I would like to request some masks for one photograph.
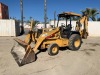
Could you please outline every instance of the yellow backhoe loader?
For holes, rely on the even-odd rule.
[[[80,49],[82,41],[81,35],[79,31],[78,30],[76,31],[72,31],[71,16],[68,14],[73,14],[73,16],[76,15],[78,16],[78,14],[71,13],[67,14],[69,13],[60,13],[62,14],[58,14],[58,22],[57,27],[52,28],[48,28],[38,29],[37,31],[33,31],[32,29],[32,25],[31,23],[31,28],[29,32],[26,36],[25,40],[23,40],[23,41],[17,38],[13,39],[17,42],[17,45],[13,46],[12,50],[11,51],[11,52],[19,66],[21,66],[32,62],[36,60],[36,55],[38,48],[39,50],[46,49],[47,49],[49,55],[53,56],[54,55],[58,54],[59,52],[59,47],[67,47],[71,50],[76,50]],[[63,19],[66,20],[66,24],[65,26],[61,25],[63,26],[59,26],[59,21]],[[34,46],[32,47],[29,45],[33,43],[32,42],[34,42]],[[71,21],[70,22],[70,24],[67,24],[67,20]]]

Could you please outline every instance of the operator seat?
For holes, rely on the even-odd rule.
[[[70,32],[72,28],[72,26],[71,28],[69,23],[67,26],[67,27],[64,28],[62,25],[60,28],[60,33],[62,38],[68,38],[70,34]]]

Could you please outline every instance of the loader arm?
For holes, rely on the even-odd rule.
[[[35,32],[31,31],[29,31],[29,32],[26,36],[24,42],[28,44],[31,44],[31,42],[35,42]]]
[[[46,32],[45,32],[38,37],[40,38],[38,38],[36,43],[33,49],[33,50],[35,53],[37,49],[46,38],[49,37],[49,38],[53,36],[51,35],[53,35],[60,30],[59,29],[58,27],[50,31]]]
[[[34,22],[34,20],[31,20],[30,23],[30,29],[28,33],[25,38],[24,42],[28,44],[32,44],[30,43],[35,41],[35,31],[32,30]]]

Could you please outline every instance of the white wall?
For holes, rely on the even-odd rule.
[[[20,33],[20,28],[19,23],[15,22],[15,20],[0,20],[0,36],[18,36]]]
[[[88,27],[89,35],[92,36],[99,36],[100,38],[100,22],[94,21],[96,22],[90,21],[88,23]]]
[[[88,28],[89,36],[96,37],[100,37],[100,21],[89,21],[88,24]],[[75,30],[76,22],[77,21],[72,21],[72,30]],[[54,21],[50,21],[50,25],[54,25]],[[61,21],[60,23],[59,21],[59,26],[61,26],[61,23],[65,23],[65,21]],[[56,24],[57,26],[57,22],[56,20]],[[69,20],[68,23],[69,25]]]

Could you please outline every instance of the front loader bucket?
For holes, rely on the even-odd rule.
[[[11,51],[11,53],[19,66],[21,66],[32,62],[35,61],[35,54],[31,47],[29,46],[31,45],[29,45],[23,41],[19,39],[14,39],[17,43],[16,42]]]

